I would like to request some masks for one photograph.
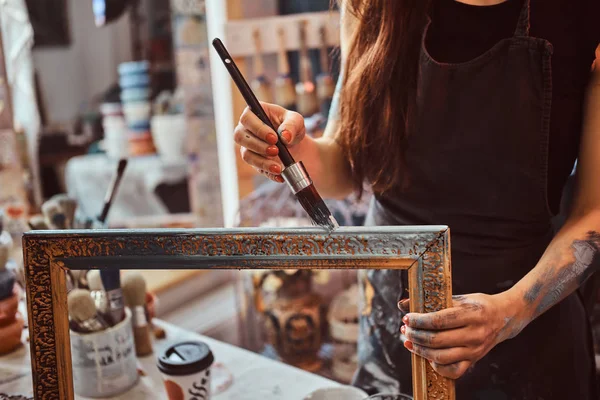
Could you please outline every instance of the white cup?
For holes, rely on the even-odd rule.
[[[210,400],[211,396],[211,367],[214,361],[214,357],[210,349],[205,343],[199,342],[184,342],[173,345],[166,350],[159,356],[157,365],[163,377],[164,384],[167,394],[169,400],[180,400],[191,398],[206,400]]]

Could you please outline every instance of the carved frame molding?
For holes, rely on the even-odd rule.
[[[134,269],[279,269],[287,268],[321,269],[409,269],[409,285],[412,312],[434,312],[451,305],[450,232],[446,226],[424,226],[420,227],[400,227],[342,228],[331,234],[314,228],[281,230],[269,229],[154,230],[86,231],[41,231],[25,233],[23,240],[33,381],[35,400],[61,400],[74,398],[68,319],[65,271],[97,268]],[[414,400],[455,400],[454,382],[437,374],[425,359],[412,355]]]

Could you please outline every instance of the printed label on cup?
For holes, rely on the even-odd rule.
[[[172,376],[163,374],[164,384],[169,400],[189,400],[193,399],[202,400],[209,400],[211,397],[211,382],[210,369],[208,369],[198,374],[186,376]]]

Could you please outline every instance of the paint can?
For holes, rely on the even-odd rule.
[[[115,326],[99,332],[84,334],[70,331],[71,342],[74,390],[76,394],[83,397],[98,398],[110,397],[123,393],[135,385],[139,379],[132,327],[130,310],[126,310],[126,318]]]
[[[202,342],[184,342],[173,345],[168,348],[159,356],[157,364],[158,368],[162,374],[166,391],[169,400],[183,400],[188,398],[192,398],[200,400],[210,400],[211,396],[211,367],[214,362],[214,356],[208,345]]]

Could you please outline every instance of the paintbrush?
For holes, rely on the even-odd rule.
[[[125,307],[122,289],[120,285],[120,270],[100,270],[100,275],[104,289],[105,289],[108,305],[106,313],[113,326],[117,324],[123,320],[125,316],[124,307]]]
[[[309,117],[315,114],[319,111],[319,104],[313,77],[311,61],[309,57],[306,36],[306,21],[302,21],[299,26],[300,32],[300,81],[296,84],[296,88],[298,112],[304,116]]]
[[[136,356],[145,356],[153,353],[152,343],[150,335],[151,332],[149,322],[146,316],[146,282],[143,276],[138,272],[129,272],[124,277],[122,287],[126,305],[130,308],[132,316],[132,322],[136,352]]]
[[[57,201],[52,200],[48,200],[42,205],[41,209],[44,216],[45,223],[49,229],[54,230],[61,230],[66,229],[66,218],[61,206]]]
[[[317,96],[320,102],[321,113],[325,116],[328,114],[335,91],[335,82],[330,72],[329,61],[329,57],[327,45],[326,29],[325,26],[321,26],[320,30],[321,46],[320,52],[321,72],[317,78]]]
[[[276,145],[279,151],[279,157],[284,165],[284,170],[281,172],[283,177],[304,209],[308,214],[314,224],[332,231],[339,226],[337,222],[315,188],[313,183],[302,162],[296,162],[283,142],[279,132],[275,128],[253,93],[251,89],[239,70],[220,39],[216,38],[212,43],[246,102],[250,108],[265,124],[273,129],[278,134],[279,139]]]
[[[99,270],[91,270],[87,272],[86,277],[91,296],[94,301],[96,308],[100,314],[106,317],[108,310],[108,299],[102,281]]]
[[[102,211],[98,218],[101,224],[105,224],[107,218],[122,179],[127,165],[128,161],[127,159],[121,159],[118,164],[116,174],[114,175],[105,197]]]
[[[49,228],[46,223],[45,221],[45,217],[42,215],[35,215],[31,217],[30,217],[28,221],[28,224],[31,230],[48,230]]]
[[[290,67],[285,44],[285,33],[284,29],[280,27],[278,30],[279,45],[278,54],[278,75],[274,83],[275,89],[274,87],[275,103],[288,110],[295,111],[296,109],[296,93],[293,81],[290,74]]]
[[[74,225],[74,219],[75,213],[77,206],[77,201],[66,194],[59,194],[52,197],[50,201],[55,201],[60,207],[65,218],[65,223],[66,229],[73,229]]]
[[[112,270],[104,270],[100,271],[100,275],[104,289],[106,293],[108,301],[108,306],[107,313],[110,317],[112,324],[115,325],[125,318],[124,308],[123,293],[120,284],[120,270],[110,269]],[[117,170],[109,187],[105,197],[103,209],[98,219],[101,225],[105,224],[110,210],[123,177],[128,161],[127,159],[121,159],[118,164]]]
[[[109,327],[109,326],[98,313],[93,300],[90,295],[89,291],[82,289],[73,289],[67,296],[69,314],[73,322],[72,326],[76,326],[78,331],[82,333],[88,333],[101,331]]]
[[[252,80],[251,85],[256,94],[258,99],[263,102],[272,103],[271,86],[264,72],[264,63],[262,51],[262,45],[260,36],[260,32],[257,28],[253,33],[255,47],[254,64],[254,72],[255,78]]]

